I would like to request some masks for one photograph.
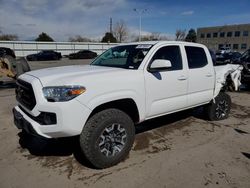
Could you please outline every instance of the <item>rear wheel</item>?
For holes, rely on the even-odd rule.
[[[230,112],[231,106],[231,99],[229,95],[225,93],[221,92],[215,97],[214,101],[213,101],[205,107],[205,110],[207,114],[208,119],[213,121],[222,120],[227,118]]]
[[[107,109],[97,113],[90,118],[84,127],[82,132],[80,136],[80,145],[83,153],[93,166],[97,168],[106,168],[114,165],[118,163],[124,159],[128,154],[133,144],[134,140],[135,131],[134,124],[131,118],[125,113],[117,109]]]

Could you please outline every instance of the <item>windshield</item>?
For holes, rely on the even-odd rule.
[[[95,59],[91,65],[104,66],[121,68],[132,69],[138,69],[138,68],[146,55],[150,49],[151,49],[152,45],[142,44],[140,45],[130,45],[118,46],[111,48],[106,51],[101,55]]]

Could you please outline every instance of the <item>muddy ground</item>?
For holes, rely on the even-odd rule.
[[[246,188],[250,187],[250,94],[249,90],[230,93],[232,100],[232,110],[229,118],[225,120],[216,122],[210,122],[205,120],[200,110],[182,112],[148,121],[137,126],[136,129],[136,139],[132,150],[126,160],[114,167],[103,170],[94,170],[84,159],[79,151],[78,138],[65,139],[45,141],[40,139],[36,139],[20,132],[13,124],[12,109],[16,103],[15,96],[13,88],[0,89],[0,188],[6,188],[21,187],[19,188],[62,187],[137,187],[186,187],[184,188],[205,187]]]

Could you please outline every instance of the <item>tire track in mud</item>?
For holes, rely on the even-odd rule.
[[[193,126],[196,124],[203,127],[198,130],[201,134],[205,135],[216,132],[215,128],[221,130],[216,137],[208,138],[192,147],[195,147],[206,144],[210,142],[215,140],[220,139],[221,136],[225,134],[224,128],[231,128],[233,129],[238,126],[242,125],[246,125],[244,119],[250,118],[250,108],[233,103],[232,104],[232,111],[230,115],[234,118],[239,119],[239,120],[236,124],[232,124],[231,126],[219,121],[209,121],[197,118],[192,116],[182,120],[166,125],[162,122],[162,127],[159,127],[148,132],[141,133],[136,136],[135,142],[133,150],[136,151],[141,151],[148,154],[153,154],[168,150],[171,150],[174,146],[173,141],[174,143],[174,138],[176,134],[175,132],[181,131],[181,136],[191,137],[194,133],[195,130],[189,126]]]
[[[133,149],[135,151],[136,151],[149,154],[155,154],[163,151],[170,150],[175,147],[175,142],[177,137],[190,138],[195,134],[200,133],[207,134],[215,132],[215,127],[221,128],[220,127],[220,125],[215,124],[202,120],[196,118],[191,116],[185,119],[168,125],[164,125],[161,127],[154,129],[149,132],[139,133],[141,134],[136,135],[135,143]],[[207,143],[207,142],[209,139],[205,142],[203,143]],[[206,126],[203,125],[206,124]]]
[[[138,166],[138,167],[146,161],[147,160],[143,160],[135,163],[131,163],[125,166],[124,165],[121,161],[122,167],[117,166],[102,170],[90,169],[78,163],[74,156],[61,157],[53,156],[35,156],[28,153],[25,149],[19,148],[19,152],[23,153],[23,157],[24,157],[29,160],[34,161],[43,168],[46,168],[55,171],[57,171],[59,175],[66,175],[69,180],[74,180],[83,182],[84,185],[89,186],[90,186],[94,184],[102,179],[115,173],[120,172],[127,169],[131,167]]]
[[[232,113],[233,117],[240,119],[243,119],[250,118],[250,107],[243,106],[235,103],[232,103],[232,109],[233,115]]]

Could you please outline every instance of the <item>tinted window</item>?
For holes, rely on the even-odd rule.
[[[81,50],[83,51],[79,51],[78,53],[89,53],[91,51],[85,50]]]
[[[241,59],[244,61],[249,61],[250,59],[250,50],[248,50],[242,54]]]
[[[210,54],[212,58],[213,63],[215,66],[216,62],[216,58],[217,52],[215,55],[215,52],[210,49],[209,50]]]
[[[207,38],[211,38],[211,34],[209,33],[207,33]]]
[[[218,47],[218,49],[220,49],[225,45],[223,44],[219,44]]]
[[[237,58],[241,57],[241,53],[237,52],[234,52],[232,55],[233,58]]]
[[[227,32],[227,37],[232,37],[232,32]]]
[[[200,37],[203,38],[205,37],[205,34],[203,33],[201,33]]]
[[[233,49],[238,49],[239,47],[239,45],[237,44],[233,44]]]
[[[248,31],[243,31],[243,36],[248,36]]]
[[[239,37],[240,35],[240,31],[235,31],[235,37]]]
[[[185,46],[185,48],[187,56],[188,61],[188,65],[190,69],[200,68],[206,66],[208,64],[206,54],[203,48],[197,47]]]
[[[241,44],[241,49],[247,49],[247,45],[248,44],[245,43]]]
[[[216,38],[217,38],[218,34],[216,31],[214,34],[213,32],[213,37]]]
[[[53,51],[45,50],[43,51],[41,52],[45,54],[51,54],[55,52]]]
[[[153,60],[158,59],[162,59],[169,60],[171,62],[172,66],[170,70],[181,70],[182,68],[182,60],[179,46],[166,46],[161,48],[154,54],[153,59]]]
[[[220,37],[224,37],[225,36],[225,32],[221,32],[220,35]]]

